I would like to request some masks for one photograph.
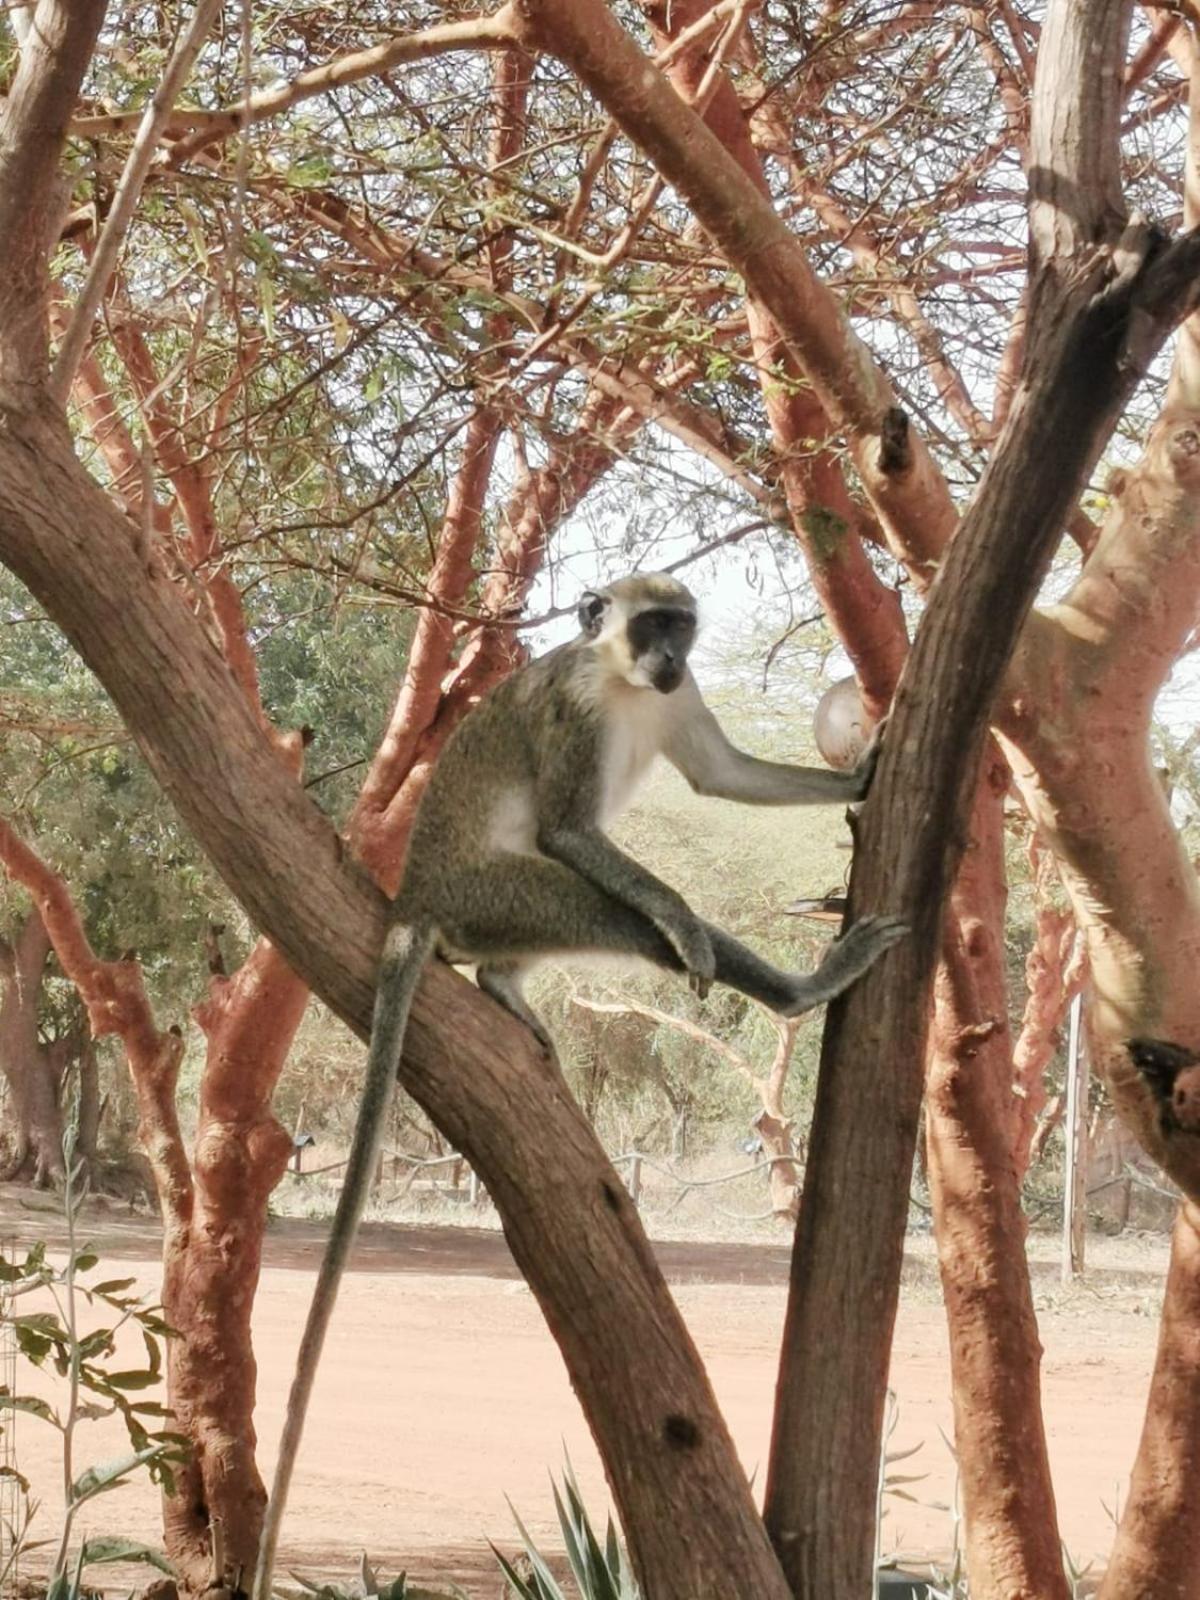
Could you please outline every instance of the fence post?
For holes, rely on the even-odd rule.
[[[636,1151],[631,1154],[628,1183],[629,1196],[637,1208],[640,1204],[642,1156]]]
[[[1062,1282],[1067,1286],[1083,1273],[1085,1261],[1089,1072],[1088,1052],[1082,1025],[1083,993],[1077,993],[1072,1000],[1069,1015],[1069,1035],[1067,1069],[1067,1099],[1065,1115],[1066,1159],[1064,1184]]]

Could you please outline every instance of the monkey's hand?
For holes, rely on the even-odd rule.
[[[882,749],[882,743],[889,719],[889,713],[885,715],[873,729],[866,746],[851,774],[851,778],[854,786],[850,799],[855,802],[865,799],[872,784]]]
[[[699,920],[689,915],[671,919],[660,924],[660,932],[679,958],[688,977],[690,989],[701,999],[705,998],[715,977],[715,956],[709,934]]]

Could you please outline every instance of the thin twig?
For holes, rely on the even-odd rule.
[[[130,151],[107,218],[93,254],[88,275],[54,365],[50,387],[59,404],[64,404],[90,336],[93,322],[109,284],[116,258],[128,230],[161,135],[169,120],[177,96],[187,78],[220,8],[223,0],[199,0],[190,23],[179,40],[159,86],[146,109]]]

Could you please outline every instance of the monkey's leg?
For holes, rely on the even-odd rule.
[[[716,980],[752,997],[783,1016],[796,1016],[825,1003],[845,990],[863,974],[886,949],[906,933],[905,925],[894,918],[871,917],[858,920],[844,936],[829,946],[819,966],[810,974],[788,973],[773,967],[719,927],[706,924],[716,959]]]
[[[648,918],[605,893],[564,865],[539,857],[497,856],[463,878],[457,887],[460,906],[439,905],[439,920],[446,942],[480,959],[485,969],[524,956],[590,952],[625,954],[677,973],[683,971],[681,960]],[[719,927],[704,923],[714,949],[717,979],[786,1016],[796,1015],[821,1004],[847,988],[906,930],[893,918],[865,918],[829,948],[820,966],[811,975],[788,973],[772,966]]]
[[[681,972],[680,960],[646,916],[617,900],[562,863],[535,856],[498,855],[456,878],[447,877],[437,911],[444,945],[458,958],[478,961],[482,973],[509,972],[525,958],[575,952],[627,954]],[[508,993],[496,995],[507,1006]]]
[[[478,986],[525,1024],[548,1053],[554,1055],[554,1045],[544,1025],[528,1005],[522,991],[520,979],[522,968],[519,962],[493,962],[479,966],[476,974]]]

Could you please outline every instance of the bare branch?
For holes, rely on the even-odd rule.
[[[858,473],[902,559],[932,567],[957,524],[957,516],[945,484],[924,443],[900,412],[894,392],[865,344],[856,336],[833,293],[817,278],[802,246],[720,140],[681,99],[599,0],[514,0],[528,45],[555,53],[581,78],[689,204],[700,221],[769,312],[803,368],[833,426],[847,430]]]
[[[146,108],[91,261],[88,275],[56,358],[51,379],[51,394],[63,405],[91,332],[93,320],[108,286],[116,258],[136,208],[151,163],[176,98],[188,76],[222,4],[222,0],[199,0],[188,26],[177,43],[160,84]]]
[[[57,176],[67,125],[104,16],[105,0],[41,0],[0,118],[0,391],[43,379],[48,354],[46,272],[49,249],[59,230],[63,207]]]
[[[1029,171],[1031,244],[1038,262],[1056,261],[1063,267],[1078,260],[1079,252],[1111,239],[1123,229],[1127,214],[1121,189],[1119,143],[1121,94],[1131,9],[1130,0],[1083,0],[1072,4],[1059,2],[1049,7],[1043,31],[1033,97]]]
[[[171,155],[172,164],[182,163],[208,145],[225,138],[250,125],[278,115],[297,104],[343,86],[382,75],[401,65],[452,51],[482,49],[505,49],[519,42],[511,22],[510,7],[506,4],[491,16],[463,18],[392,39],[381,45],[344,55],[300,75],[290,83],[249,97],[225,110],[211,113],[187,113],[197,129],[177,143]]]

